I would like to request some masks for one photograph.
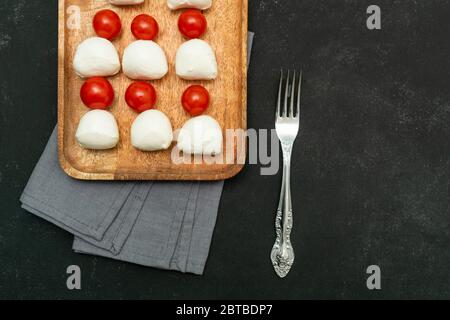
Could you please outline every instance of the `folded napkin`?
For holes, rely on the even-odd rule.
[[[202,275],[204,270],[216,221],[224,181],[214,182],[126,182],[82,181],[71,179],[60,168],[57,151],[57,130],[55,129],[20,199],[23,208],[33,214],[42,218],[75,235],[73,249],[79,253],[101,256],[146,266]],[[249,59],[254,35],[249,32]]]

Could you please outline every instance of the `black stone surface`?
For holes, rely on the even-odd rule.
[[[56,121],[57,47],[57,0],[1,0],[0,9],[0,298],[251,298],[280,299],[309,298],[450,298],[449,134],[450,106],[450,1],[376,0],[382,11],[382,31],[369,31],[366,27],[366,8],[375,1],[353,0],[250,0],[250,29],[256,32],[252,63],[249,73],[249,128],[272,128],[278,71],[282,67],[304,67],[302,131],[295,149],[293,172],[293,188],[295,215],[294,243],[297,255],[296,263],[288,278],[282,281],[276,277],[268,258],[274,239],[274,213],[278,199],[280,176],[260,176],[260,166],[249,166],[236,178],[226,183],[208,265],[204,277],[167,272],[109,260],[76,254],[71,251],[72,236],[20,209],[18,198],[44,147]],[[82,291],[66,290],[66,267],[73,263],[82,268]],[[382,291],[369,291],[366,287],[366,268],[374,263],[382,269]]]

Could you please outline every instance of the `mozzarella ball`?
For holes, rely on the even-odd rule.
[[[76,139],[81,146],[88,149],[99,150],[105,150],[113,148],[119,143],[119,131],[117,123],[113,115],[109,112],[102,110],[94,110],[87,113],[81,118],[76,134]]]
[[[132,79],[139,80],[154,80],[163,78],[168,73],[168,65],[165,53],[159,45],[152,41],[146,40],[139,40],[132,43],[125,49],[123,57],[123,70],[126,76]]]
[[[178,149],[188,154],[201,155],[216,155],[222,153],[223,143],[223,135],[222,130],[218,122],[213,118],[209,116],[200,116],[191,119],[185,123],[185,124],[178,134],[178,143],[177,145]]]
[[[141,4],[145,1],[143,0],[110,0],[110,3],[114,5],[132,5]]]
[[[214,51],[207,42],[199,39],[193,39],[182,44],[178,50],[176,56],[176,74],[183,79],[188,80],[211,80],[216,79],[218,72],[217,63]]]
[[[121,68],[119,56],[117,50],[109,40],[98,37],[94,37],[86,39],[77,48],[74,59],[73,64],[75,71],[80,77],[85,78],[99,76],[105,77],[117,74]]]
[[[174,10],[186,8],[196,8],[201,10],[205,10],[210,8],[212,5],[212,0],[169,0],[167,1],[168,7],[172,10]]]
[[[143,151],[155,151],[168,149],[172,143],[173,139],[173,131],[171,123],[168,117],[160,111],[156,110],[149,110],[140,114],[135,120],[131,128],[131,137],[132,145],[136,148]]]

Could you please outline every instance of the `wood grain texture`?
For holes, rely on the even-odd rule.
[[[119,38],[113,41],[121,57],[125,48],[135,39],[130,30],[131,21],[137,14],[146,13],[155,17],[160,25],[160,33],[156,41],[166,53],[169,64],[169,73],[164,79],[150,82],[156,87],[158,95],[157,109],[166,113],[171,120],[174,129],[180,128],[190,117],[181,107],[181,95],[190,84],[203,84],[210,92],[212,100],[211,105],[206,114],[213,116],[221,125],[223,129],[247,129],[247,20],[248,5],[247,0],[214,0],[213,7],[205,12],[208,23],[208,31],[203,39],[209,42],[216,53],[220,76],[214,81],[186,81],[176,77],[174,62],[177,49],[185,40],[177,29],[177,21],[180,11],[172,12],[168,8],[165,0],[146,0],[143,5],[118,7],[110,5],[107,0],[59,0],[58,100],[58,148],[60,164],[65,172],[73,178],[87,180],[219,180],[231,178],[240,172],[244,165],[237,163],[236,158],[245,159],[246,148],[238,148],[236,138],[227,143],[235,150],[233,164],[174,164],[171,159],[171,149],[159,152],[143,152],[131,147],[130,134],[131,124],[138,115],[127,106],[124,97],[126,89],[131,82],[122,72],[115,76],[109,78],[116,92],[116,100],[110,110],[116,117],[120,130],[120,143],[115,149],[104,151],[94,151],[81,148],[75,140],[75,134],[80,118],[90,110],[82,104],[79,93],[83,81],[74,72],[72,63],[76,48],[85,39],[95,35],[91,22],[93,17],[98,10],[109,8],[118,12],[122,19],[123,29]],[[81,9],[81,30],[67,28],[68,8],[74,5]]]

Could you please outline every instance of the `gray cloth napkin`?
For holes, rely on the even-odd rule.
[[[82,181],[71,179],[60,169],[57,152],[57,130],[55,129],[20,199],[24,209],[50,222],[75,235],[73,249],[79,253],[97,255],[146,266],[202,275],[204,270],[216,221],[224,181],[214,182],[116,182]],[[249,32],[249,60],[254,35]]]

